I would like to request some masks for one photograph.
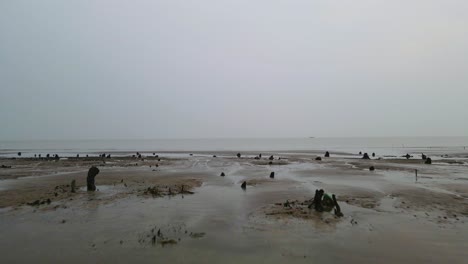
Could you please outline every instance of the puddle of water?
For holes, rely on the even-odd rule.
[[[116,186],[110,185],[96,185],[96,191],[99,192],[106,192],[112,190],[116,188]],[[80,191],[87,191],[87,186],[84,186],[79,188]]]

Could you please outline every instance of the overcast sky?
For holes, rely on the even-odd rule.
[[[355,136],[434,136],[468,135],[468,0],[309,0],[157,0],[139,1],[105,0],[48,1],[1,0],[0,8],[0,140],[27,139],[165,138]]]

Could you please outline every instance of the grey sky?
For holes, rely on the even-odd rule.
[[[468,1],[464,0],[268,0],[130,1],[112,0],[40,1],[0,0],[0,139],[44,139],[242,137],[351,136],[369,136],[468,135]]]

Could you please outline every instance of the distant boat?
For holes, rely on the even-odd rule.
[[[312,139],[316,137],[308,137]]]

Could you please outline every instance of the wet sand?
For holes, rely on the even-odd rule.
[[[300,263],[466,263],[468,242],[468,162],[463,155],[435,160],[431,166],[416,158],[408,160],[398,158],[363,160],[354,155],[343,153],[332,153],[332,157],[316,161],[314,153],[264,153],[261,160],[254,159],[256,153],[244,153],[242,158],[235,158],[235,152],[213,153],[177,153],[172,155],[164,153],[158,158],[148,155],[142,159],[127,157],[44,160],[30,158],[0,159],[0,164],[12,167],[0,169],[0,228],[1,232],[0,247],[2,259],[6,263],[38,262],[101,263],[155,262],[188,263],[283,263],[287,262]],[[321,188],[336,195],[345,217],[337,218],[331,213],[319,213],[299,204],[314,197],[315,190]],[[87,192],[85,188],[87,171],[91,165],[99,166],[100,172],[96,178],[97,192]],[[75,179],[78,187],[77,193],[70,193],[70,182]],[[146,191],[150,188],[159,188],[156,196]],[[27,204],[37,200],[45,203],[33,206]],[[247,182],[246,191],[239,188],[243,181]],[[276,173],[274,180],[269,177],[272,170]],[[270,166],[269,155],[276,157]],[[292,207],[283,204],[297,201]],[[369,171],[369,166],[374,166],[377,170]],[[178,193],[182,185],[186,192]],[[415,181],[415,168],[419,178]]]

